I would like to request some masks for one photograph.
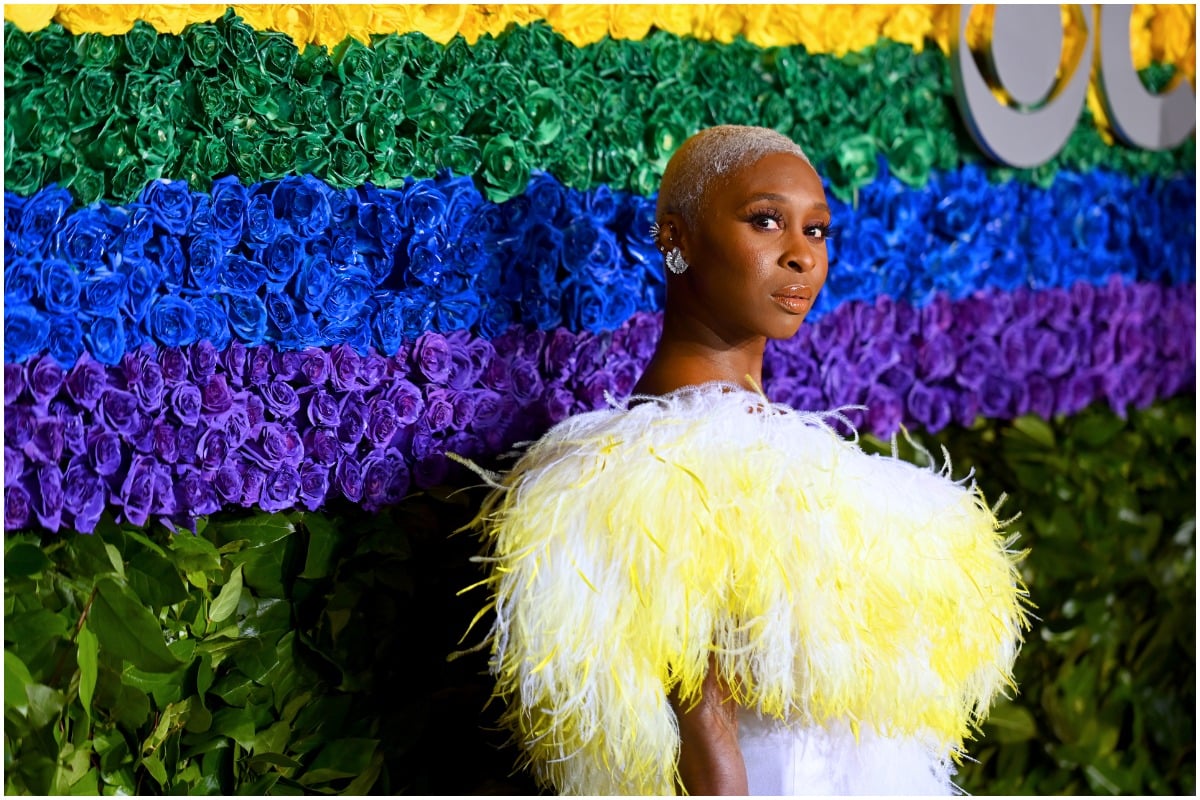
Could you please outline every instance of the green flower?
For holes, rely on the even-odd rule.
[[[487,197],[494,202],[502,202],[520,193],[527,184],[530,174],[523,147],[506,133],[488,140],[482,151],[482,176]]]
[[[419,158],[414,141],[408,138],[399,138],[392,149],[385,154],[378,160],[375,168],[372,173],[372,182],[380,186],[391,187],[404,185],[406,176],[414,174],[418,171]]]
[[[122,203],[130,201],[138,195],[146,184],[153,179],[152,173],[148,171],[143,162],[135,156],[129,156],[121,163],[112,176],[110,186],[112,195]]]
[[[6,85],[15,82],[23,72],[23,67],[33,59],[35,50],[31,37],[11,23],[6,22],[4,32],[4,65]]]
[[[440,147],[435,156],[436,163],[450,168],[457,175],[473,175],[479,168],[482,162],[482,155],[479,145],[472,139],[461,136],[450,136]]]
[[[439,67],[439,77],[447,83],[456,82],[460,76],[470,71],[475,65],[476,61],[471,47],[459,33],[445,46],[441,56],[441,63]]]
[[[295,170],[299,173],[324,174],[325,168],[329,161],[329,149],[325,137],[317,133],[309,132],[299,137],[296,142],[296,157]]]
[[[370,171],[368,161],[361,148],[342,137],[334,140],[330,148],[328,179],[336,185],[347,187],[357,186],[365,181]]]
[[[397,141],[396,122],[391,117],[391,113],[380,104],[374,104],[368,111],[363,121],[356,124],[354,130],[356,141],[368,152],[375,154],[377,158],[391,149]]]
[[[259,53],[258,40],[254,30],[243,22],[240,17],[233,16],[233,9],[229,9],[221,20],[219,26],[223,29],[225,45],[230,63],[246,63],[256,61]]]
[[[660,76],[677,76],[681,74],[685,59],[685,43],[681,38],[660,30],[653,30],[648,37],[644,40],[650,52],[650,59],[653,73]]]
[[[105,182],[103,174],[81,163],[77,163],[73,172],[64,180],[64,186],[70,189],[75,196],[78,203],[82,205],[88,205],[104,198]]]
[[[352,86],[344,89],[341,94],[340,104],[336,104],[340,111],[336,116],[335,127],[343,129],[352,125],[362,119],[367,110],[369,102],[369,93],[366,88],[358,86]]]
[[[266,138],[259,129],[242,130],[235,130],[229,140],[230,156],[239,175],[258,175],[262,173],[265,161]]]
[[[207,120],[207,127],[218,130],[224,129],[233,119],[244,115],[243,98],[235,85],[225,78],[207,77],[201,79],[198,88],[200,105]]]
[[[536,145],[546,145],[556,140],[563,130],[563,114],[562,105],[559,95],[550,89],[536,89],[525,96],[524,104],[528,112],[532,130],[531,142]]]
[[[778,130],[787,130],[791,128],[795,121],[793,104],[788,98],[781,94],[768,94],[761,100],[759,113],[761,125]]]
[[[907,131],[896,137],[893,145],[885,149],[891,173],[907,185],[914,187],[924,186],[928,182],[933,165],[936,152],[928,134],[922,129]]]
[[[122,37],[123,42],[130,64],[135,68],[144,68],[148,66],[154,54],[158,33],[151,25],[142,20],[137,20],[130,31]]]
[[[233,84],[242,97],[244,103],[251,109],[264,116],[270,116],[270,112],[277,110],[277,105],[272,104],[272,84],[261,72],[258,63],[242,63],[235,64],[232,71]]]
[[[178,36],[167,35],[157,37],[152,58],[152,65],[154,69],[167,73],[175,73],[182,62],[186,49],[182,41]]]
[[[44,159],[40,153],[23,153],[15,159],[6,158],[5,181],[5,189],[21,195],[29,196],[38,191],[43,184]]]
[[[223,36],[217,26],[205,23],[189,25],[182,34],[186,54],[194,66],[204,69],[215,69],[220,63],[224,48]]]
[[[259,34],[259,48],[258,61],[266,75],[273,83],[290,82],[298,60],[298,51],[289,36],[278,32],[268,31]]]
[[[665,164],[661,166],[644,161],[640,161],[636,166],[629,180],[631,191],[646,197],[653,196],[661,182],[662,174]]]
[[[33,38],[36,55],[36,60],[47,73],[56,72],[61,74],[69,71],[76,66],[76,57],[71,38],[58,23],[52,23],[49,27],[39,32],[37,36]],[[8,57],[6,50],[5,57],[6,62]]]
[[[321,80],[333,71],[333,63],[325,47],[318,45],[308,44],[300,54],[294,69],[295,76],[298,81],[320,87]]]
[[[298,123],[318,132],[323,132],[328,129],[329,110],[326,97],[319,89],[312,87],[304,87],[294,96],[295,106],[295,117]]]
[[[96,120],[111,113],[113,109],[120,107],[123,85],[117,83],[112,72],[108,70],[89,69],[78,73],[70,94],[70,118],[75,124]]]
[[[80,65],[84,67],[107,67],[114,66],[120,57],[121,51],[116,37],[92,33],[86,33],[76,37],[74,49]],[[12,56],[9,42],[6,36],[5,47],[5,62]]]
[[[549,152],[551,162],[550,171],[557,176],[567,185],[576,188],[586,188],[591,186],[592,182],[591,144],[580,131],[566,131],[563,136]]]
[[[376,56],[380,73],[386,80],[392,80],[403,72],[409,58],[409,49],[402,36],[392,35],[373,37],[371,46]]]
[[[660,106],[651,117],[645,129],[645,143],[650,158],[655,161],[664,161],[670,158],[688,136],[688,127],[682,119],[668,107]]]
[[[378,60],[373,50],[352,37],[348,37],[336,46],[332,54],[332,60],[335,65],[338,77],[348,84],[369,85],[379,80]]]
[[[844,190],[854,191],[870,183],[876,178],[878,171],[876,144],[873,137],[865,134],[843,139],[837,144],[832,155],[832,162],[827,166],[835,194],[845,200]]]
[[[177,148],[175,144],[175,124],[170,117],[152,109],[147,109],[140,112],[134,135],[137,150],[147,164],[160,166],[173,163],[177,156]]]
[[[292,172],[296,161],[296,142],[289,136],[276,136],[271,139],[264,151],[262,179],[267,180],[281,178]]]

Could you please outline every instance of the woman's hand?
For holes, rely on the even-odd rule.
[[[738,741],[737,707],[727,686],[718,678],[714,659],[710,656],[708,672],[702,685],[702,695],[698,702],[689,708],[672,692],[670,699],[677,716],[681,740],[679,762],[679,774],[684,789],[690,795],[746,795],[748,791],[745,765]]]

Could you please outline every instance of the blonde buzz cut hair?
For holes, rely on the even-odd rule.
[[[689,226],[696,223],[706,192],[712,184],[722,178],[769,155],[783,153],[795,154],[811,166],[811,162],[800,147],[788,137],[772,129],[752,126],[730,125],[719,125],[699,131],[684,142],[669,161],[660,185],[655,216],[660,219],[666,213],[679,213]]]

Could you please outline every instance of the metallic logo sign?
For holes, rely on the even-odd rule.
[[[1075,5],[1068,7],[1076,25],[1086,32],[1078,52],[1067,54],[1062,76],[1058,75],[1064,39],[1059,5],[996,5],[990,45],[980,64],[968,47],[965,34],[972,5],[962,5],[955,14],[951,50],[952,76],[956,98],[968,130],[979,147],[995,160],[1017,167],[1032,167],[1050,160],[1065,145],[1085,104],[1089,78],[1096,62],[1101,101],[1116,136],[1129,145],[1146,149],[1168,149],[1177,146],[1195,130],[1195,92],[1185,77],[1177,74],[1165,92],[1155,95],[1144,87],[1133,66],[1129,38],[1132,5],[1114,5],[1088,9]]]

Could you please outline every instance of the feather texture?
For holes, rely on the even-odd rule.
[[[866,454],[832,430],[821,415],[797,412],[730,385],[708,384],[631,406],[588,413],[565,420],[531,446],[485,502],[476,523],[489,543],[489,580],[497,615],[489,637],[497,694],[508,702],[505,718],[539,780],[565,794],[674,794],[679,736],[667,693],[677,688],[684,703],[697,698],[711,653],[739,703],[765,716],[816,727],[840,719],[883,736],[914,737],[928,744],[932,760],[956,754],[981,721],[996,694],[1012,684],[1011,669],[1026,621],[1026,594],[1015,566],[1019,557],[975,486],[893,458]]]

